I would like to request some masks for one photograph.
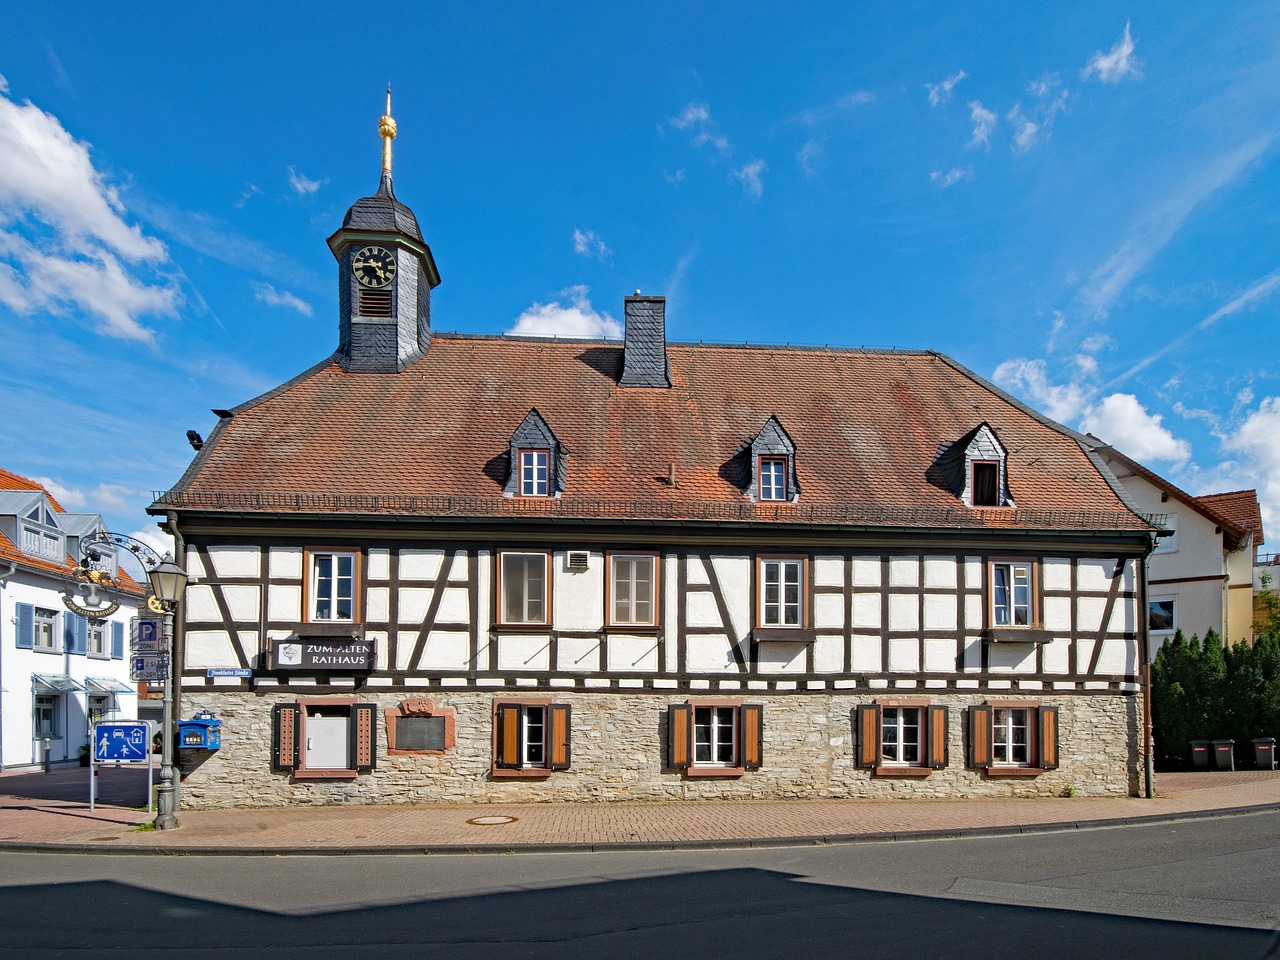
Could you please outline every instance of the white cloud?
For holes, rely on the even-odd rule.
[[[858,107],[869,105],[875,101],[875,95],[868,91],[852,91],[841,95],[823,106],[803,110],[784,118],[783,123],[797,123],[810,126],[820,125],[828,122]]]
[[[278,290],[270,284],[261,282],[251,282],[250,285],[254,291],[256,300],[274,307],[283,307],[294,310],[303,315],[308,316],[313,316],[313,309],[311,304],[288,292]]]
[[[0,94],[7,95],[10,91],[9,83],[5,77],[0,73]]]
[[[1025,111],[1021,102],[1014,105],[1005,117],[1013,128],[1014,148],[1016,152],[1027,152],[1048,137],[1057,114],[1065,110],[1069,99],[1069,90],[1062,88],[1058,74],[1046,73],[1027,84],[1027,91],[1037,99]]]
[[[1113,338],[1106,334],[1097,334],[1086,337],[1081,343],[1081,349],[1088,353],[1097,353],[1104,349],[1114,346],[1114,342]]]
[[[1188,442],[1177,438],[1162,424],[1163,416],[1149,413],[1133,394],[1117,393],[1106,397],[1088,411],[1081,421],[1081,429],[1093,434],[1133,459],[1148,465],[1153,462],[1167,462],[1175,469],[1184,466],[1190,458],[1191,450]]]
[[[584,285],[576,285],[562,292],[560,296],[569,299],[567,304],[558,300],[547,303],[535,303],[525,310],[506,333],[513,335],[562,337],[571,338],[596,338],[619,339],[624,335],[622,325],[607,313],[599,313],[592,306],[589,299],[589,289]]]
[[[974,177],[974,171],[972,167],[966,168],[953,168],[945,172],[941,171],[934,171],[930,173],[930,179],[944,189],[964,181],[972,181]]]
[[[131,532],[129,536],[145,543],[161,556],[173,555],[174,547],[172,536],[154,525]],[[137,569],[129,568],[130,575],[137,577],[138,573]]]
[[[1267,397],[1223,443],[1224,449],[1243,455],[1246,461],[1242,466],[1245,475],[1256,484],[1263,516],[1264,528],[1280,529],[1280,397]]]
[[[249,199],[262,193],[261,188],[251,183],[246,183],[244,192],[234,205],[238,209],[243,208]]]
[[[1034,407],[1041,410],[1052,419],[1061,423],[1074,422],[1087,410],[1092,391],[1083,385],[1074,383],[1053,384],[1049,381],[1046,362],[1041,359],[1016,358],[1001,363],[992,374],[994,382],[1009,391],[1024,398]]]
[[[139,499],[152,499],[144,492],[127,486],[116,484],[103,483],[96,486],[89,498],[95,512],[106,512],[113,511],[121,513],[137,508]]]
[[[1014,145],[1016,150],[1025,152],[1035,146],[1039,138],[1040,124],[1028,118],[1023,114],[1021,103],[1014,106],[1006,116],[1006,120],[1012,125],[1014,132]]]
[[[71,512],[82,511],[86,506],[88,501],[85,495],[81,490],[65,486],[52,478],[46,477],[31,477],[33,481],[42,485],[52,497],[60,503],[63,508]]]
[[[740,168],[733,171],[733,176],[741,182],[745,196],[757,201],[762,196],[763,190],[762,174],[768,170],[767,164],[758,157],[747,162]]]
[[[819,139],[809,139],[796,154],[797,160],[805,176],[812,176],[816,168],[816,162],[825,152],[825,140]]]
[[[987,109],[977,100],[969,101],[970,117],[973,126],[972,135],[967,145],[969,148],[984,147],[989,148],[990,137],[997,124],[997,116],[994,112]]]
[[[948,102],[951,98],[954,87],[967,76],[966,72],[962,69],[955,74],[936,84],[925,83],[925,87],[928,91],[928,99],[931,107],[936,107]]]
[[[1097,359],[1091,355],[1086,353],[1080,353],[1072,357],[1072,361],[1079,371],[1081,375],[1088,377],[1096,377],[1099,367]]]
[[[594,231],[585,231],[575,228],[573,235],[574,252],[591,259],[597,259],[603,262],[608,260],[612,256],[612,251],[598,236]]]
[[[1272,135],[1267,134],[1221,154],[1172,191],[1160,206],[1150,211],[1136,224],[1123,244],[1102,264],[1093,271],[1080,295],[1082,300],[1097,316],[1104,316],[1129,283],[1163,247],[1175,237],[1183,224],[1199,204],[1218,190],[1232,182],[1263,154],[1272,141]]]
[[[688,130],[693,132],[692,146],[699,147],[710,145],[722,156],[728,156],[732,151],[732,146],[728,140],[719,130],[710,113],[709,106],[704,103],[689,102],[678,115],[668,120],[668,125],[678,130]]]
[[[326,181],[322,180],[313,180],[297,172],[293,166],[289,166],[287,170],[289,183],[293,190],[300,195],[304,196],[316,193]]]
[[[685,170],[682,168],[670,173],[664,169],[662,173],[664,179],[668,184],[677,185],[683,182],[685,178]]]
[[[1096,51],[1081,72],[1081,77],[1087,79],[1095,74],[1101,82],[1114,84],[1119,82],[1127,76],[1137,79],[1141,77],[1141,62],[1134,56],[1135,44],[1131,36],[1130,23],[1127,22],[1121,37],[1107,53]]]

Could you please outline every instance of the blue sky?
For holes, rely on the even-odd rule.
[[[0,466],[49,481],[69,508],[101,511],[118,532],[145,530],[151,492],[174,484],[192,455],[184,431],[210,432],[213,409],[238,404],[327,356],[336,345],[336,269],[324,241],[351,202],[377,188],[384,85],[394,85],[396,193],[415,209],[444,279],[432,302],[437,330],[615,333],[626,293],[665,293],[671,340],[923,347],[946,353],[1070,426],[1090,430],[1195,494],[1256,486],[1280,541],[1280,243],[1280,22],[1272,5],[1070,4],[781,4],[311,4],[286,11],[239,3],[151,18],[109,4],[16,6],[0,36],[0,326],[7,363],[0,364]]]

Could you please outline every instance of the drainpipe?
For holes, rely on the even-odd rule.
[[[1141,680],[1143,715],[1143,743],[1145,798],[1152,800],[1155,796],[1153,742],[1152,704],[1151,700],[1152,678],[1149,639],[1148,563],[1151,551],[1154,547],[1154,538],[1151,539],[1148,552],[1142,556],[1137,615],[1139,625]]]

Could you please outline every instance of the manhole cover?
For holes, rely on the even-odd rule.
[[[502,825],[517,822],[517,818],[509,816],[484,816],[470,819],[466,823],[477,825]]]

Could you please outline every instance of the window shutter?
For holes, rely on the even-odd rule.
[[[750,770],[759,769],[762,765],[763,719],[763,706],[758,704],[745,704],[740,709],[741,735],[741,763],[744,768]]]
[[[111,659],[124,659],[124,628],[122,623],[116,622],[111,623]]]
[[[299,747],[299,730],[301,709],[297,703],[291,704],[278,704],[273,707],[272,768],[276,770],[293,770],[300,764]]]
[[[924,708],[926,737],[925,752],[925,765],[933,769],[944,769],[948,764],[948,706],[935,704]]]
[[[33,604],[16,603],[17,621],[16,647],[20,649],[34,649],[34,608]]]
[[[857,766],[864,768],[874,768],[878,763],[880,755],[880,733],[882,721],[881,707],[877,704],[861,704],[856,707],[857,725]]]
[[[692,749],[692,707],[688,704],[670,704],[668,708],[668,752],[669,766],[676,769],[686,769],[691,765]]]
[[[969,708],[969,750],[971,767],[989,767],[992,763],[994,751],[993,736],[993,720],[992,707],[988,705],[976,705]]]
[[[497,741],[495,763],[498,768],[518,769],[521,765],[523,750],[522,707],[517,704],[499,704],[496,709]]]
[[[570,721],[571,707],[567,704],[553,704],[547,707],[547,767],[551,770],[567,770],[570,766]]]
[[[352,765],[357,771],[366,772],[371,770],[376,766],[377,754],[377,745],[376,704],[357,704],[352,707],[352,715],[350,727],[350,754]]]
[[[1038,766],[1047,770],[1057,769],[1059,764],[1058,708],[1054,706],[1042,706],[1038,709],[1039,743],[1039,761]]]
[[[64,639],[66,652],[73,654],[85,654],[87,650],[87,640],[88,622],[84,617],[69,613],[63,613],[64,621]]]

